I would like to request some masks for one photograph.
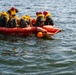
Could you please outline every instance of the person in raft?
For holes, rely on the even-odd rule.
[[[44,11],[43,13],[44,15],[45,25],[52,25],[53,27],[54,23],[54,22],[51,15],[48,11]]]
[[[0,15],[0,26],[2,27],[6,27],[6,25],[9,19],[9,17],[7,13],[8,12],[1,12]]]
[[[12,7],[7,11],[9,15],[10,20],[12,18],[19,18],[15,15],[18,13],[18,9],[14,8],[16,7]]]
[[[30,15],[23,15],[20,20],[19,25],[19,27],[23,28],[29,26],[30,26],[31,22],[30,24],[31,19]]]
[[[42,12],[36,12],[36,26],[43,26],[44,24],[44,16]]]
[[[11,7],[7,12],[9,15],[9,20],[7,24],[7,27],[11,27],[12,28],[17,26],[18,24],[17,23],[18,17],[15,15],[18,13],[18,9],[14,8],[16,7]]]
[[[54,34],[47,32],[47,30],[45,29],[43,29],[44,23],[44,16],[42,12],[36,12],[36,27],[38,34],[37,32],[37,37],[40,38],[44,37],[45,36],[49,37],[49,36]]]

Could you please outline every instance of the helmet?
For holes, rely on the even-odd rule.
[[[45,15],[49,13],[46,11],[43,12],[44,16]]]
[[[38,12],[38,14],[42,14],[42,12]]]
[[[11,7],[11,10],[15,10],[15,7]]]

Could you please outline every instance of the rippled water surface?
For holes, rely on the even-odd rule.
[[[10,37],[0,36],[0,75],[76,75],[76,0],[0,0],[0,12],[3,11],[7,11],[11,6],[15,6],[19,11],[19,13],[17,14],[19,17],[25,14],[27,14],[31,16],[31,17],[35,17],[35,13],[38,11],[42,11],[47,10],[51,13],[54,20],[56,26],[62,29],[62,32],[57,34],[53,36],[54,40],[50,40],[38,39],[37,38],[32,36],[32,37],[25,38],[19,37]]]

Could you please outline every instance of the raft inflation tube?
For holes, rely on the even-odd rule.
[[[43,29],[47,30],[47,31],[55,34],[62,31],[60,30],[62,29],[60,29],[55,26],[54,26],[46,25],[48,26],[43,26]]]
[[[20,28],[10,28],[4,27],[0,27],[0,34],[7,35],[19,36],[23,36],[26,37],[32,34],[37,34],[37,27],[32,27]],[[48,30],[46,31],[53,34],[53,35],[61,31],[61,29],[57,28],[54,26],[46,25],[48,26],[43,26],[42,28],[46,30]]]
[[[20,28],[12,28],[0,27],[0,34],[6,35],[19,36],[25,36],[26,37],[32,34],[36,34],[36,27],[32,27]]]

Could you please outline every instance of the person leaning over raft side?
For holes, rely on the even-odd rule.
[[[54,23],[51,15],[48,11],[44,11],[43,13],[44,15],[45,25],[52,25],[53,27]]]
[[[15,15],[19,12],[18,11],[15,7],[10,7],[12,8],[7,11],[7,12],[9,15],[9,20],[7,24],[7,27],[15,27],[19,24],[17,24],[18,17]]]
[[[0,15],[0,26],[2,27],[6,27],[6,25],[9,19],[9,17],[7,13],[8,12],[1,12]]]

